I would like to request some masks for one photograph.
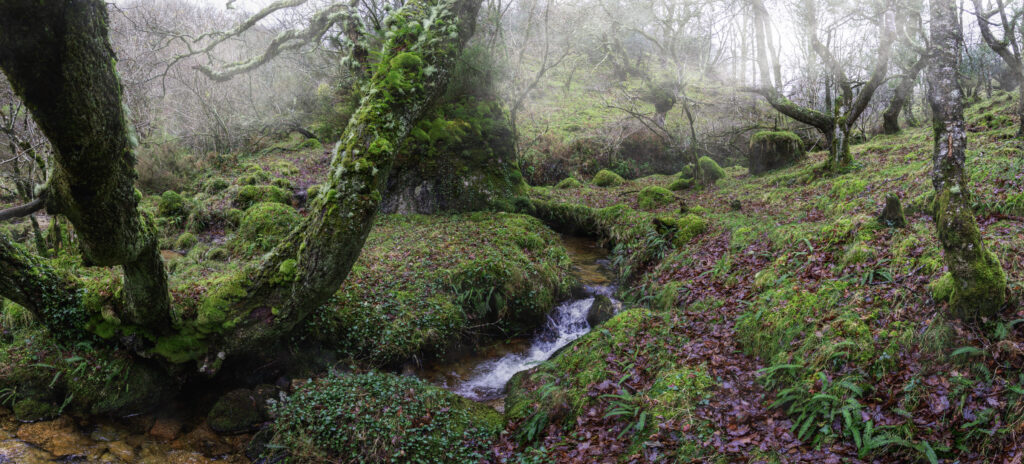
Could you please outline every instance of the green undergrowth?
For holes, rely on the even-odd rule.
[[[699,403],[708,399],[718,383],[701,366],[680,365],[669,349],[687,342],[671,332],[678,322],[677,315],[638,308],[624,311],[562,350],[556,356],[534,368],[516,375],[509,383],[506,403],[506,419],[517,424],[517,440],[528,445],[543,436],[544,429],[551,425],[569,430],[576,426],[577,418],[598,406],[604,406],[605,418],[615,418],[618,438],[635,450],[640,449],[645,438],[658,430],[659,425],[671,421],[687,428],[703,425],[693,417],[693,408]],[[685,454],[696,452],[696,448],[681,450]]]
[[[438,216],[387,216],[375,227],[349,277],[330,303],[316,313],[309,322],[308,337],[343,354],[376,365],[401,362],[417,357],[442,354],[462,343],[472,344],[492,335],[510,336],[531,331],[559,300],[568,295],[574,281],[569,272],[570,260],[557,235],[538,220],[527,216],[505,213],[470,213]]]
[[[270,436],[263,456],[281,457],[281,462],[393,462],[440,463],[477,463],[485,456],[489,446],[502,428],[501,416],[488,406],[476,403],[414,378],[376,372],[362,374],[333,374],[306,384],[285,401],[274,407],[275,422],[265,433]]]

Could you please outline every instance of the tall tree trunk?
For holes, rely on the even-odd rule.
[[[129,304],[121,318],[156,333],[170,329],[170,298],[153,222],[138,211],[134,185],[136,140],[128,123],[121,100],[122,89],[115,67],[115,57],[109,43],[106,5],[104,1],[11,0],[0,3],[0,64],[17,93],[31,110],[41,129],[55,148],[55,168],[48,186],[47,210],[52,214],[63,214],[71,221],[80,237],[84,261],[90,265],[110,266],[119,265],[125,269],[124,291]],[[142,268],[162,270],[155,275],[141,275],[137,270]]]
[[[931,56],[929,68],[929,99],[933,113],[934,143],[932,180],[936,193],[934,218],[946,262],[955,283],[949,310],[954,317],[968,319],[995,315],[1005,301],[1006,275],[997,258],[983,243],[971,206],[971,197],[965,172],[966,135],[963,114],[962,91],[957,74],[962,36],[957,20],[957,10],[952,0],[933,0],[930,5],[931,17]]]

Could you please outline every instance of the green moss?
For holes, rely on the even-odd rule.
[[[719,164],[709,157],[703,156],[698,159],[697,168],[697,177],[702,185],[708,186],[713,185],[720,179],[726,177],[726,171],[720,167]]]
[[[830,196],[839,201],[845,201],[863,192],[867,185],[867,181],[859,178],[849,177],[845,177],[836,180],[833,185],[830,191]]]
[[[579,188],[583,184],[575,178],[571,177],[564,179],[554,186],[559,189],[572,189]]]
[[[344,355],[355,357],[374,365],[395,364],[414,357],[422,358],[445,353],[460,341],[472,343],[496,334],[530,333],[544,317],[571,290],[570,261],[556,234],[533,217],[504,213],[472,213],[445,216],[389,215],[374,228],[348,278],[331,303],[316,313],[307,328],[317,342]],[[485,327],[481,330],[470,330],[473,326]],[[395,259],[397,253],[405,258]]]
[[[189,250],[199,242],[195,235],[189,232],[185,232],[179,236],[175,243],[175,249],[180,250]]]
[[[183,218],[187,216],[188,212],[187,206],[184,198],[176,192],[172,191],[165,191],[161,196],[158,205],[158,213],[160,217],[177,218]]]
[[[615,187],[623,184],[626,181],[616,173],[606,169],[603,169],[595,174],[591,182],[593,184],[599,187]]]
[[[13,406],[13,411],[16,418],[22,422],[33,422],[47,420],[55,418],[59,413],[59,408],[55,404],[30,398],[25,398],[15,402]]]
[[[246,185],[239,188],[232,203],[236,207],[244,210],[257,203],[279,203],[285,205],[290,205],[292,195],[288,191],[276,186],[260,185]]]
[[[690,242],[693,238],[706,232],[707,228],[707,223],[703,218],[691,213],[680,217],[677,221],[677,230],[672,243],[677,247],[681,247]]]
[[[669,204],[675,200],[675,196],[670,190],[657,186],[647,186],[641,190],[637,198],[638,204],[641,209],[648,210],[656,209]]]
[[[947,272],[938,279],[928,284],[928,287],[934,300],[938,302],[943,301],[949,301],[954,292],[955,283],[951,273]]]
[[[203,333],[218,332],[230,323],[229,317],[233,304],[247,296],[246,288],[247,280],[243,272],[235,272],[223,276],[217,277],[205,283],[207,291],[201,302],[196,315],[195,323],[197,328]]]
[[[695,168],[693,164],[686,164],[682,169],[676,176],[681,179],[689,178],[691,179],[695,177]]]
[[[293,282],[297,276],[297,261],[294,259],[289,259],[284,261],[280,264],[278,272],[274,282],[281,283]]]
[[[847,266],[866,262],[876,257],[877,254],[874,248],[862,242],[858,242],[848,247],[842,258],[842,265]]]
[[[266,453],[271,454],[277,449],[286,449],[291,459],[303,462],[330,462],[344,460],[370,462],[477,463],[503,427],[501,416],[485,405],[475,403],[414,378],[374,372],[363,374],[338,374],[308,384],[275,409],[271,446]]]
[[[301,150],[316,150],[318,151],[323,149],[321,142],[317,139],[313,138],[309,138],[302,142],[298,147]]]
[[[298,214],[292,207],[277,203],[257,203],[247,210],[238,229],[238,236],[245,242],[236,242],[235,247],[241,247],[252,248],[257,251],[268,251],[290,232],[300,219]]]
[[[215,194],[227,189],[230,185],[228,181],[221,177],[214,177],[209,179],[204,183],[203,190],[207,193],[211,194]]]
[[[795,133],[788,131],[760,131],[751,136],[750,142],[751,146],[764,143],[777,144],[792,144],[799,146],[803,143]]]
[[[694,178],[686,178],[680,177],[671,183],[668,188],[673,191],[684,190],[690,188],[694,185]]]
[[[730,248],[733,250],[740,250],[745,248],[752,244],[759,234],[752,227],[740,227],[732,230],[730,238]]]

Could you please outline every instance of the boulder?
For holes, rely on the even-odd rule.
[[[234,434],[248,432],[254,430],[269,418],[267,412],[265,398],[253,390],[245,389],[237,389],[226,394],[218,400],[208,414],[207,423],[213,431],[223,434]]]
[[[591,328],[596,327],[608,320],[615,315],[618,309],[618,305],[608,297],[604,295],[596,295],[587,315],[587,322]]]
[[[806,157],[802,142],[796,134],[788,131],[761,131],[751,136],[748,166],[750,174],[759,174],[790,165],[799,161]]]

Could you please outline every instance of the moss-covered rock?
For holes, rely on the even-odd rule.
[[[583,185],[580,181],[572,177],[564,179],[554,186],[559,189],[569,189],[578,188]]]
[[[676,232],[673,238],[673,244],[677,247],[681,247],[688,243],[696,237],[707,231],[707,223],[703,218],[695,214],[691,213],[679,218],[676,222]]]
[[[593,328],[605,322],[614,316],[617,311],[616,305],[608,296],[602,295],[596,295],[592,304],[587,313],[587,321],[589,326]]]
[[[494,204],[525,194],[527,187],[515,157],[513,135],[502,107],[493,96],[485,95],[487,83],[461,96],[462,90],[453,88],[441,103],[424,117],[413,130],[397,156],[386,186],[382,206],[382,212],[405,214],[431,214],[444,211],[462,212],[494,209]],[[467,70],[468,75],[475,71]]]
[[[802,142],[796,134],[788,131],[762,131],[754,134],[750,141],[750,151],[748,159],[748,166],[750,174],[759,174],[791,165],[797,163],[805,157],[805,153]]]
[[[256,248],[262,251],[267,251],[277,244],[280,240],[286,236],[299,221],[299,215],[292,207],[277,203],[264,202],[255,204],[246,211],[238,230],[238,236],[249,243],[237,243],[241,246],[255,245]]]
[[[242,433],[254,430],[257,426],[268,419],[265,397],[257,392],[247,389],[237,389],[226,394],[219,399],[208,413],[207,422],[211,429],[218,433],[225,434],[233,434]]]
[[[354,357],[375,365],[394,365],[415,357],[422,358],[448,352],[461,343],[483,341],[488,335],[530,333],[561,299],[569,295],[573,282],[570,271],[571,263],[556,234],[535,218],[515,214],[483,212],[441,216],[395,215],[386,217],[373,229],[352,272],[331,303],[315,313],[308,325],[309,330],[318,345],[328,347],[341,355]],[[487,328],[471,330],[475,326]]]
[[[676,179],[670,184],[668,188],[673,191],[678,191],[688,189],[692,187],[696,181],[691,177],[681,177]]]
[[[215,194],[220,192],[228,188],[230,184],[227,180],[222,177],[212,177],[206,181],[203,185],[203,189],[206,193],[211,194]]]
[[[693,164],[686,164],[680,171],[676,176],[680,179],[690,178],[691,179],[695,177],[695,168]]]
[[[240,187],[236,193],[232,203],[234,207],[244,210],[257,203],[279,203],[285,205],[290,205],[292,194],[280,187],[267,185],[245,185]]]
[[[702,185],[709,186],[714,185],[716,181],[725,177],[726,177],[726,172],[712,159],[706,156],[702,156],[698,160],[696,177]]]
[[[928,284],[933,300],[937,302],[944,301],[948,301],[953,294],[955,285],[952,274],[948,272],[946,272],[938,279]]]
[[[602,169],[594,175],[591,183],[599,187],[615,187],[623,184],[626,181],[616,173],[606,169]]]
[[[363,374],[339,374],[315,381],[302,388],[275,411],[276,419],[272,426],[273,436],[264,454],[274,454],[281,450],[298,462],[333,462],[337,461],[370,462],[477,463],[503,427],[503,420],[497,412],[482,404],[478,404],[414,378],[374,372]]]
[[[637,200],[640,208],[646,210],[653,210],[669,204],[675,200],[675,196],[671,191],[662,187],[652,185],[644,188],[639,192]]]
[[[59,412],[58,406],[50,402],[29,398],[24,398],[15,402],[13,406],[13,411],[16,419],[22,422],[34,422],[53,419],[58,416]]]
[[[176,192],[168,190],[164,192],[160,197],[158,204],[158,213],[160,217],[175,218],[185,218],[188,213],[187,203],[184,198]]]

